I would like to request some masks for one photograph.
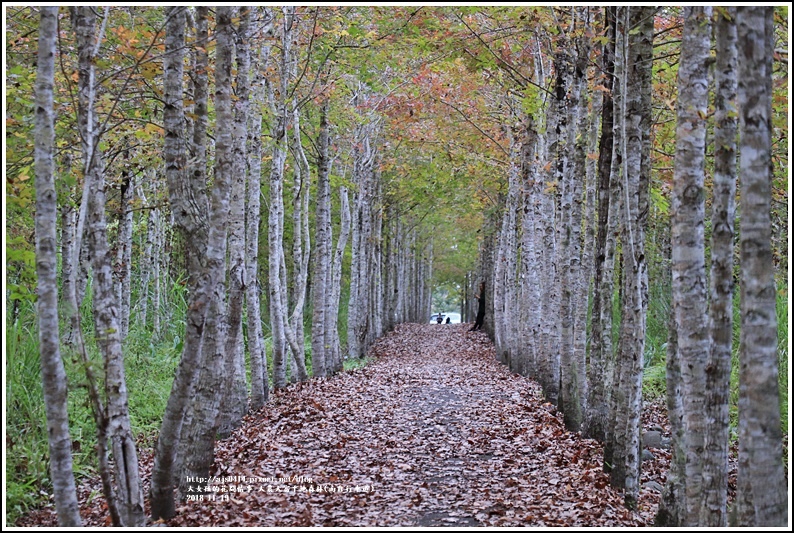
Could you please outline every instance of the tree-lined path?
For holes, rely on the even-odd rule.
[[[6,521],[12,523],[40,506],[55,505],[61,527],[89,523],[133,527],[159,523],[587,525],[652,523],[667,526],[770,526],[788,523],[788,139],[788,10],[783,6],[63,6],[6,6],[6,436]],[[672,463],[661,468],[646,452],[650,413],[665,427]],[[285,487],[297,494],[259,492],[263,479],[286,476],[322,483]],[[78,510],[77,486],[106,501],[82,518]],[[235,478],[234,493],[206,482],[214,474]],[[426,324],[441,314],[466,326]],[[370,369],[344,374],[364,365],[372,347],[377,359]]]
[[[214,500],[188,501],[170,525],[191,526],[479,526],[556,525],[619,526],[644,525],[651,517],[659,493],[643,489],[639,513],[626,510],[621,493],[609,487],[608,475],[602,472],[602,446],[565,430],[560,416],[543,400],[538,384],[510,372],[495,360],[493,345],[483,332],[468,332],[469,325],[402,325],[374,345],[369,355],[376,359],[362,369],[289,387],[277,393],[269,405],[245,418],[243,426],[218,445],[212,475],[217,476]]]

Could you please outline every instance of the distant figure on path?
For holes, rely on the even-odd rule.
[[[451,317],[447,317],[445,322],[446,324],[450,324],[451,322]]]
[[[479,295],[475,296],[478,301],[478,312],[476,318],[475,325],[468,331],[473,331],[481,329],[483,325],[485,313],[485,282],[483,281],[480,285]]]
[[[443,320],[443,319],[442,315],[439,313],[436,320],[437,322],[437,324],[441,324]]]

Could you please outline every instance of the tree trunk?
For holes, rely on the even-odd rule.
[[[80,97],[79,122],[81,129],[85,159],[85,177],[90,194],[87,207],[86,241],[91,254],[93,274],[93,309],[96,340],[104,361],[106,406],[104,422],[114,455],[115,494],[109,498],[117,498],[119,526],[142,526],[145,522],[142,487],[140,481],[135,443],[130,427],[119,319],[119,306],[112,273],[112,258],[108,245],[105,206],[105,183],[102,156],[99,146],[98,122],[93,107],[96,95],[94,81],[94,64],[101,36],[97,39],[94,29],[95,16],[91,8],[73,8],[73,22],[78,44]]]
[[[272,90],[270,95],[272,111],[274,115],[271,135],[274,141],[270,177],[270,201],[268,221],[270,314],[273,345],[273,378],[274,388],[284,388],[286,384],[286,358],[287,296],[281,288],[286,285],[282,278],[287,274],[282,271],[283,255],[283,224],[284,214],[283,191],[284,166],[286,158],[287,128],[288,121],[287,96],[290,69],[288,63],[292,38],[292,29],[294,13],[293,8],[283,8],[284,17],[281,40],[282,44],[279,64],[280,80],[277,96]]]
[[[117,285],[118,300],[120,304],[120,314],[121,335],[122,342],[126,337],[129,330],[131,290],[133,217],[132,204],[135,194],[135,184],[133,176],[127,175],[122,178],[120,193],[120,201],[119,224],[117,270],[119,278]]]
[[[331,247],[332,237],[331,214],[330,165],[328,151],[329,140],[327,115],[329,102],[325,101],[320,110],[320,126],[318,144],[319,149],[318,162],[318,178],[316,208],[315,260],[314,264],[312,293],[313,297],[312,336],[312,367],[314,376],[321,377],[328,375],[327,365],[330,360],[328,353],[331,349],[331,333],[326,330],[326,313],[330,312],[329,297],[331,261]]]
[[[214,444],[219,425],[219,410],[222,391],[227,385],[228,376],[224,374],[224,362],[226,358],[227,325],[225,321],[227,230],[229,224],[233,161],[232,148],[231,72],[234,43],[232,20],[236,13],[236,8],[223,6],[217,9],[216,35],[217,53],[215,76],[216,132],[215,174],[209,220],[209,232],[206,251],[207,270],[201,278],[207,282],[201,284],[207,308],[201,344],[200,373],[191,408],[190,420],[183,435],[180,450],[184,455],[184,462],[178,476],[181,495],[186,494],[192,488],[194,493],[202,493],[206,484],[197,481],[208,477],[214,458]]]
[[[540,335],[543,356],[539,367],[539,377],[546,400],[556,406],[559,402],[560,388],[560,367],[558,319],[560,312],[559,299],[556,294],[558,285],[555,275],[555,260],[559,243],[555,233],[556,201],[554,195],[560,184],[556,184],[553,188],[547,187],[541,196],[540,207],[542,214],[535,219],[542,222],[541,235],[542,241],[535,247],[542,255],[541,262],[542,266],[541,283],[543,292],[542,307],[542,318]],[[559,96],[556,92],[548,97],[554,99],[549,103],[546,118],[546,134],[543,142],[542,161],[553,161],[557,148],[560,111],[556,102]],[[555,183],[555,169],[552,163],[544,173],[544,181],[550,184]]]
[[[610,422],[606,428],[606,439],[604,443],[604,470],[611,473],[614,466],[616,420],[618,416],[618,387],[620,367],[615,364],[613,344],[614,319],[613,317],[615,265],[615,255],[618,249],[617,237],[622,206],[622,185],[621,172],[624,156],[623,131],[623,111],[624,88],[621,82],[626,74],[625,43],[628,32],[625,11],[615,7],[615,19],[616,31],[613,85],[612,89],[613,103],[612,152],[610,170],[610,184],[605,253],[600,305],[601,350],[605,363],[604,374],[607,388]]]
[[[243,347],[242,315],[246,284],[245,245],[245,204],[246,164],[249,159],[246,147],[250,91],[249,75],[250,65],[250,54],[249,49],[251,8],[243,6],[238,13],[239,23],[235,36],[236,65],[237,71],[235,82],[236,96],[231,136],[232,176],[228,241],[228,270],[229,290],[227,318],[228,337],[226,341],[225,372],[229,380],[221,399],[221,418],[218,436],[222,439],[228,437],[234,428],[238,427],[247,411],[247,391],[244,346]]]
[[[372,234],[373,171],[376,150],[372,145],[373,130],[377,124],[369,123],[358,128],[356,139],[354,169],[354,179],[358,188],[355,195],[352,225],[352,240],[350,298],[348,308],[348,353],[351,358],[356,359],[364,357],[366,349],[365,344],[370,323],[368,312],[370,307],[368,287],[370,282],[369,276],[368,251]]]
[[[519,340],[522,346],[522,366],[520,370],[521,375],[537,379],[537,361],[539,354],[538,336],[539,334],[541,293],[538,272],[540,265],[537,261],[536,236],[536,206],[539,202],[539,196],[542,192],[535,159],[538,138],[534,118],[530,114],[523,125],[521,155],[521,179],[523,190],[523,206],[521,218],[521,283],[519,295],[522,321]],[[468,289],[468,283],[464,281],[464,291]],[[463,310],[462,317],[467,312]]]
[[[518,280],[517,275],[518,253],[517,216],[519,209],[521,197],[519,185],[523,136],[519,122],[515,127],[510,127],[511,147],[511,161],[508,173],[508,195],[506,200],[505,223],[505,260],[503,309],[502,313],[503,325],[503,361],[512,371],[516,372],[521,363],[520,347],[517,339],[516,330],[520,319],[517,312],[519,308],[517,295],[518,291]]]
[[[246,212],[246,304],[248,324],[248,345],[251,361],[251,410],[260,409],[268,400],[269,388],[267,364],[262,327],[258,260],[259,256],[259,231],[261,220],[260,212],[262,143],[261,138],[262,108],[265,102],[265,83],[262,71],[266,66],[270,46],[264,45],[253,58],[251,71],[254,75],[254,87],[252,93],[253,113],[249,115],[248,140],[248,184]],[[263,11],[256,19],[259,24],[265,24],[260,31],[265,35],[272,36],[274,17],[270,9],[262,7]]]
[[[331,271],[330,298],[330,304],[326,316],[325,330],[330,333],[329,344],[332,352],[330,369],[330,373],[336,373],[342,370],[343,366],[342,355],[338,330],[338,317],[340,305],[342,270],[343,258],[350,232],[351,218],[347,188],[341,185],[339,191],[341,216],[340,223],[340,233],[335,249]]]
[[[141,327],[147,329],[149,305],[149,298],[151,281],[154,276],[156,269],[156,263],[159,258],[159,253],[155,245],[158,239],[158,232],[160,212],[158,207],[150,205],[142,188],[141,191],[141,198],[143,206],[147,211],[146,235],[140,262],[140,281],[138,293],[138,313],[137,320]],[[148,178],[154,180],[154,172],[150,170]]]
[[[650,183],[651,74],[654,7],[629,8],[626,16],[628,29],[625,86],[622,103],[624,160],[622,182],[623,210],[621,240],[623,247],[623,299],[617,364],[620,368],[620,380],[615,384],[620,392],[616,411],[618,415],[615,430],[612,482],[623,486],[625,490],[624,498],[627,508],[635,509],[639,498],[640,468],[640,426],[643,359],[645,338],[648,283],[644,244],[648,209],[648,190]]]
[[[704,173],[706,124],[705,119],[708,103],[708,70],[711,8],[684,7],[685,23],[679,72],[679,95],[677,113],[675,172],[672,202],[672,234],[673,304],[676,314],[678,345],[683,391],[686,508],[683,514],[683,525],[697,527],[700,513],[704,435],[707,423],[705,416],[706,367],[709,351],[709,342],[706,317],[706,289],[704,228],[705,210]]]
[[[57,202],[54,173],[54,67],[57,33],[58,7],[41,7],[36,83],[35,144],[35,173],[36,207],[35,218],[37,286],[37,307],[42,384],[44,396],[50,459],[50,470],[59,527],[80,527],[81,521],[72,466],[71,444],[67,406],[67,380],[59,345],[58,291],[57,282]]]
[[[578,391],[580,407],[578,428],[580,429],[583,421],[589,384],[587,380],[587,319],[592,270],[593,223],[595,206],[594,197],[595,163],[594,159],[588,159],[587,154],[595,151],[597,131],[596,111],[588,112],[588,64],[593,44],[589,35],[592,30],[590,20],[592,16],[589,8],[580,10],[577,23],[584,26],[584,35],[575,39],[577,53],[575,65],[574,81],[579,87],[578,121],[576,130],[578,134],[572,140],[574,146],[573,173],[575,186],[573,195],[574,207],[571,227],[574,247],[572,251],[571,275],[575,283],[573,298],[573,358],[576,367]],[[601,91],[593,91],[593,105],[596,100],[600,101]]]
[[[196,116],[193,133],[193,162],[189,179],[184,140],[184,120],[182,88],[185,21],[185,8],[171,8],[167,11],[166,50],[164,61],[164,117],[165,135],[164,158],[171,208],[174,224],[183,234],[188,258],[188,280],[190,289],[182,354],[175,375],[159,434],[153,469],[150,496],[152,520],[167,519],[175,515],[174,488],[180,483],[175,475],[181,471],[181,456],[177,465],[177,454],[189,401],[193,396],[200,365],[208,304],[214,292],[214,283],[224,277],[225,257],[225,241],[220,252],[218,242],[210,242],[207,233],[209,207],[206,195],[206,171],[207,57],[205,47],[198,45],[195,75]],[[196,11],[196,38],[199,43],[205,43],[208,37],[207,22],[208,8],[201,6]],[[215,205],[228,201],[223,180],[216,181],[213,196]],[[153,311],[155,319],[159,319],[159,310],[156,305]],[[159,293],[159,281],[156,277],[154,286]]]
[[[671,309],[668,329],[669,335],[666,356],[666,403],[671,435],[671,461],[666,484],[662,493],[662,499],[654,519],[654,525],[664,527],[680,527],[683,521],[686,504],[685,481],[685,460],[684,437],[681,367],[678,350],[678,334],[676,323],[675,309]]]
[[[603,84],[606,90],[603,94],[601,122],[601,136],[599,140],[597,230],[594,259],[594,281],[591,326],[591,336],[588,379],[589,385],[583,429],[584,436],[605,442],[609,420],[609,383],[606,378],[606,368],[611,355],[611,342],[603,343],[610,334],[612,328],[606,329],[611,323],[611,315],[604,313],[604,303],[608,303],[610,312],[612,299],[611,282],[611,259],[607,262],[607,240],[610,211],[611,172],[613,143],[613,101],[612,96],[616,34],[615,7],[606,7],[605,12],[608,40],[603,49],[601,63],[604,74]],[[604,291],[605,284],[609,292]]]
[[[155,337],[159,339],[161,332],[161,301],[163,281],[163,267],[167,265],[163,258],[163,254],[165,250],[165,229],[162,214],[157,208],[156,215],[153,219],[153,224],[155,228],[155,243],[153,251],[153,263],[152,261],[154,292],[152,302],[152,330]]]
[[[771,246],[771,225],[770,214],[772,171],[771,160],[773,7],[738,7],[736,19],[739,56],[738,101],[740,127],[741,225],[740,237],[741,259],[741,321],[739,397],[739,461],[737,479],[737,525],[744,527],[782,527],[788,523],[788,492],[782,457],[776,306],[776,294]]]
[[[62,202],[61,211],[61,272],[62,284],[60,306],[62,316],[69,317],[73,314],[68,296],[75,293],[74,285],[75,281],[74,271],[76,267],[74,260],[76,256],[74,252],[74,246],[76,239],[76,212],[70,198]],[[68,323],[63,336],[63,341],[66,346],[73,346],[75,334]]]
[[[590,50],[590,42],[583,36],[575,38],[573,43],[569,44],[576,52],[574,57],[567,53],[561,54],[558,67],[563,69],[565,96],[565,106],[561,113],[566,112],[565,129],[560,128],[560,135],[567,135],[564,143],[558,144],[561,169],[562,197],[563,202],[561,215],[563,223],[561,245],[561,333],[562,390],[561,405],[566,426],[570,430],[578,432],[581,428],[583,401],[586,395],[584,344],[577,342],[576,318],[577,308],[586,307],[587,301],[577,302],[576,297],[587,292],[582,290],[581,239],[583,178],[585,174],[585,150],[587,117],[583,103],[583,90],[586,86],[586,65]],[[576,24],[585,24],[583,13],[576,13]],[[572,151],[572,158],[567,154]]]
[[[295,160],[293,192],[293,271],[292,296],[293,310],[285,326],[291,354],[291,377],[293,381],[306,381],[308,377],[305,361],[304,306],[306,298],[310,252],[309,227],[308,220],[310,171],[308,162],[301,144],[300,117],[297,102],[293,102],[292,120],[293,124],[291,144]],[[282,256],[282,266],[285,273],[281,283],[286,284],[286,266]],[[286,294],[286,285],[282,288]]]
[[[733,271],[736,164],[736,144],[737,122],[735,102],[736,96],[736,65],[737,57],[736,40],[735,7],[716,8],[715,34],[716,42],[715,98],[714,158],[713,196],[709,322],[711,349],[706,367],[706,416],[708,421],[704,437],[703,485],[698,526],[727,527],[728,448],[729,430],[729,391],[733,330]]]

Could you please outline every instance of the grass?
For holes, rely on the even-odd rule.
[[[643,398],[652,399],[664,397],[666,393],[666,352],[668,344],[668,326],[671,309],[671,292],[669,286],[659,285],[651,285],[650,290],[648,309],[646,317],[646,328],[643,383]]]
[[[369,356],[362,358],[346,359],[343,363],[343,369],[345,372],[365,367],[369,364],[374,361],[374,358]]]
[[[666,394],[666,356],[670,302],[670,287],[659,286],[651,289],[647,319],[645,360],[646,364],[643,379],[643,397],[648,399],[661,398]],[[781,407],[781,424],[784,435],[788,434],[788,320],[788,287],[782,283],[778,285],[776,306],[777,316],[779,368],[779,387]],[[733,320],[734,336],[731,368],[729,410],[731,427],[735,429],[738,423],[739,369],[740,311],[740,302],[738,296],[734,300],[734,316]]]
[[[41,500],[40,484],[49,485],[47,434],[39,361],[37,330],[25,321],[19,320],[6,329],[6,348],[7,352],[6,381],[7,416],[6,433],[6,491],[7,523],[12,524],[15,519]],[[24,307],[20,312],[20,317],[32,316],[32,306],[23,303]]]
[[[781,416],[783,433],[787,436],[789,432],[788,421],[789,417],[788,402],[789,351],[788,336],[788,287],[780,283],[778,287],[776,301],[778,340],[779,368],[779,384],[781,408]]]
[[[6,523],[11,525],[23,514],[47,501],[52,490],[49,474],[49,458],[45,413],[41,380],[36,316],[33,303],[22,305],[16,322],[6,325],[7,366],[6,371],[7,425],[6,482]],[[184,290],[176,282],[168,295],[171,314],[159,336],[134,321],[134,310],[129,332],[124,344],[126,378],[132,431],[136,435],[152,435],[159,427],[181,351],[181,339],[184,334]],[[97,468],[95,422],[89,405],[83,366],[74,354],[62,348],[69,393],[68,402],[74,473],[78,483],[84,478],[95,476]],[[88,355],[98,379],[103,375],[101,358],[94,342],[89,288],[82,310],[81,318]]]

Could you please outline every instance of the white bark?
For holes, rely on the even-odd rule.
[[[166,407],[157,443],[150,492],[152,520],[172,518],[175,513],[174,489],[179,483],[182,457],[177,456],[179,444],[184,440],[183,427],[199,373],[207,313],[218,280],[222,280],[225,272],[225,242],[209,241],[207,234],[209,210],[206,194],[206,157],[205,148],[207,56],[205,47],[197,47],[195,95],[196,105],[196,118],[193,130],[192,163],[188,166],[184,142],[182,85],[185,12],[181,7],[167,10],[166,51],[164,62],[164,124],[166,132],[164,150],[165,169],[174,224],[185,236],[190,291],[182,353]],[[153,323],[155,332],[159,331],[160,259],[163,241],[162,216],[154,219],[156,239],[153,253],[155,258]],[[226,224],[217,213],[224,210],[224,202],[228,202],[227,184],[222,180],[216,180],[213,195],[213,207],[220,223]],[[196,32],[198,42],[205,43],[207,36],[207,7],[197,7]]]
[[[62,315],[70,318],[73,313],[69,295],[76,295],[74,283],[76,279],[73,272],[76,267],[74,262],[75,256],[74,251],[76,224],[76,211],[69,198],[61,204],[61,275],[62,279],[61,302]],[[63,336],[64,345],[71,346],[74,342],[75,335],[70,321]]]
[[[623,222],[621,235],[624,262],[623,275],[623,300],[618,354],[616,360],[620,368],[620,378],[616,385],[619,390],[615,430],[612,478],[613,484],[619,483],[625,488],[624,499],[627,508],[636,508],[639,498],[640,484],[640,425],[643,361],[645,338],[648,282],[644,243],[648,209],[648,190],[650,183],[651,74],[654,7],[628,8],[626,19],[628,31],[625,62],[626,68],[622,106],[623,174],[622,178]]]
[[[37,311],[41,360],[41,372],[47,422],[47,431],[50,457],[49,466],[59,527],[80,527],[81,521],[72,466],[71,444],[67,406],[67,380],[59,345],[59,333],[56,237],[57,205],[54,172],[54,62],[56,48],[58,7],[41,7],[36,83],[35,132],[35,178],[36,200],[35,228],[36,232]],[[68,239],[64,238],[64,247]]]
[[[113,452],[115,481],[114,494],[108,496],[118,507],[118,524],[124,526],[140,526],[145,524],[143,493],[138,470],[137,452],[130,427],[119,319],[119,307],[112,274],[112,259],[108,244],[105,208],[105,186],[103,162],[99,142],[98,122],[93,107],[96,96],[94,81],[94,63],[102,35],[96,36],[94,28],[95,16],[91,8],[75,8],[73,12],[74,29],[77,37],[80,62],[79,77],[80,91],[79,122],[83,139],[86,189],[91,191],[86,208],[86,241],[91,252],[93,275],[93,309],[96,340],[104,361],[106,406],[103,415],[105,427],[98,430],[109,437]]]
[[[610,29],[608,35],[609,40],[605,45],[602,52],[603,85],[608,91],[604,93],[601,111],[601,136],[599,141],[597,231],[594,258],[593,302],[591,324],[591,340],[588,377],[589,385],[583,429],[583,435],[605,442],[609,417],[609,391],[610,385],[606,371],[611,354],[611,343],[608,338],[611,334],[611,314],[612,290],[612,251],[607,248],[608,229],[610,225],[610,180],[612,161],[613,139],[613,104],[612,95],[609,91],[613,88],[614,59],[616,34],[615,29],[615,7],[606,7],[605,12],[605,23]]]
[[[330,176],[330,164],[328,150],[329,140],[327,114],[328,106],[327,101],[321,108],[319,137],[318,174],[316,208],[315,259],[313,273],[312,300],[312,368],[314,376],[323,377],[329,374],[330,353],[332,349],[330,332],[326,330],[326,315],[331,312],[329,297],[332,250],[331,199]]]
[[[686,505],[683,515],[683,526],[698,526],[702,486],[701,477],[705,427],[705,401],[706,363],[710,348],[706,316],[706,286],[704,226],[705,216],[704,169],[705,161],[706,114],[708,103],[707,62],[709,58],[711,8],[685,7],[684,11],[685,21],[679,77],[679,95],[677,112],[676,151],[672,205],[672,238],[673,304],[675,311],[683,394]]]
[[[255,410],[260,408],[268,401],[269,391],[267,364],[262,326],[259,275],[259,230],[261,222],[260,208],[262,143],[261,138],[262,109],[265,104],[265,82],[260,68],[266,67],[269,47],[264,46],[253,56],[252,63],[253,80],[252,103],[253,110],[249,117],[248,138],[249,151],[246,216],[246,304],[248,323],[248,345],[251,361],[251,408]],[[271,9],[263,8],[257,20],[263,25],[262,33],[268,36],[272,35],[274,18]]]
[[[737,57],[735,15],[735,7],[715,8],[715,35],[716,39],[714,161],[710,290],[709,327],[712,344],[706,368],[707,422],[704,439],[703,490],[701,496],[699,526],[727,527],[728,444],[729,436],[729,392],[733,331],[733,268],[736,177],[736,136],[737,130],[736,101],[736,63]]]
[[[290,143],[295,161],[293,191],[293,293],[292,297],[293,310],[285,326],[291,354],[291,377],[293,381],[304,381],[309,378],[305,365],[304,311],[308,278],[310,248],[308,218],[309,202],[309,186],[310,182],[309,165],[301,144],[300,119],[297,102],[293,102],[292,121],[293,127],[292,131],[293,135]],[[283,261],[282,266],[285,274],[282,283],[286,283],[286,267]],[[284,294],[287,286],[283,286]]]
[[[357,187],[354,203],[352,223],[352,246],[350,296],[348,307],[348,352],[350,357],[354,359],[365,357],[366,341],[371,323],[368,313],[370,308],[368,287],[370,282],[369,251],[372,234],[372,205],[374,198],[374,164],[377,150],[374,145],[374,129],[378,126],[374,121],[357,128],[353,177]]]
[[[282,9],[284,16],[281,38],[281,49],[279,69],[280,77],[277,96],[272,89],[269,95],[272,111],[274,116],[271,134],[274,141],[270,177],[270,201],[268,221],[269,264],[270,316],[273,342],[273,380],[275,389],[286,387],[286,374],[287,308],[286,281],[284,277],[287,273],[281,268],[284,262],[283,239],[284,214],[283,191],[284,167],[286,158],[287,126],[290,117],[287,108],[287,97],[290,73],[289,63],[294,17],[294,8],[285,7]]]
[[[237,73],[235,81],[236,96],[231,136],[231,168],[232,176],[228,238],[228,309],[226,318],[228,331],[225,360],[227,381],[224,393],[221,397],[221,418],[218,437],[226,439],[240,423],[247,410],[247,388],[242,326],[242,316],[246,285],[245,250],[245,192],[247,163],[249,155],[246,150],[247,126],[249,112],[250,86],[249,80],[250,60],[249,41],[251,37],[250,24],[251,8],[243,6],[238,12],[239,24],[235,33],[236,41],[236,63]]]
[[[227,335],[227,325],[225,321],[227,232],[232,181],[232,145],[231,72],[234,43],[232,21],[236,8],[222,6],[217,9],[216,35],[217,53],[215,76],[216,84],[216,163],[209,218],[209,230],[206,251],[206,269],[201,275],[198,293],[207,309],[204,318],[200,346],[201,351],[200,372],[191,407],[189,423],[183,432],[180,450],[185,455],[184,462],[177,475],[181,494],[186,494],[189,488],[193,488],[195,493],[204,491],[193,480],[208,477],[214,458],[214,444],[219,425],[220,398],[225,381],[224,365]]]
[[[341,185],[339,191],[341,216],[340,223],[340,233],[334,253],[330,275],[331,279],[330,288],[331,292],[330,303],[326,317],[325,329],[330,335],[329,342],[332,353],[331,357],[330,372],[336,373],[342,370],[343,363],[338,328],[338,317],[341,293],[342,262],[350,231],[351,217],[347,188]]]
[[[135,183],[133,176],[123,176],[122,181],[120,195],[119,228],[117,247],[117,257],[115,269],[118,277],[117,286],[117,297],[120,304],[120,315],[119,320],[121,328],[121,340],[125,339],[129,330],[130,312],[132,264],[132,243],[133,221],[132,201],[134,200]]]
[[[614,363],[613,335],[614,327],[613,313],[615,256],[617,252],[617,238],[622,206],[622,174],[624,154],[623,132],[625,87],[622,81],[626,74],[626,41],[627,36],[625,8],[617,7],[615,13],[616,34],[614,68],[614,82],[612,90],[613,102],[613,126],[612,130],[613,142],[610,172],[609,211],[608,216],[601,293],[600,323],[602,352],[606,365],[604,373],[609,399],[609,424],[606,429],[606,439],[604,445],[604,458],[605,470],[610,471],[615,462],[616,429],[620,397],[617,385],[620,380],[620,367]],[[622,486],[621,476],[616,476],[616,485]]]
[[[772,173],[771,157],[773,7],[738,7],[736,19],[739,55],[738,98],[740,138],[741,214],[740,242],[741,256],[741,324],[739,404],[739,459],[737,479],[737,525],[744,527],[785,527],[789,521],[787,481],[782,459],[782,438],[780,412],[776,296],[771,245],[771,227],[770,212]]]
[[[139,286],[138,303],[138,322],[145,330],[147,327],[149,304],[150,284],[152,279],[156,273],[159,255],[158,250],[155,245],[158,239],[157,232],[159,225],[160,212],[158,207],[149,205],[145,195],[141,190],[141,196],[144,207],[147,208],[147,215],[146,234],[141,261],[140,273],[141,281]],[[153,169],[148,174],[149,180],[155,179]]]

